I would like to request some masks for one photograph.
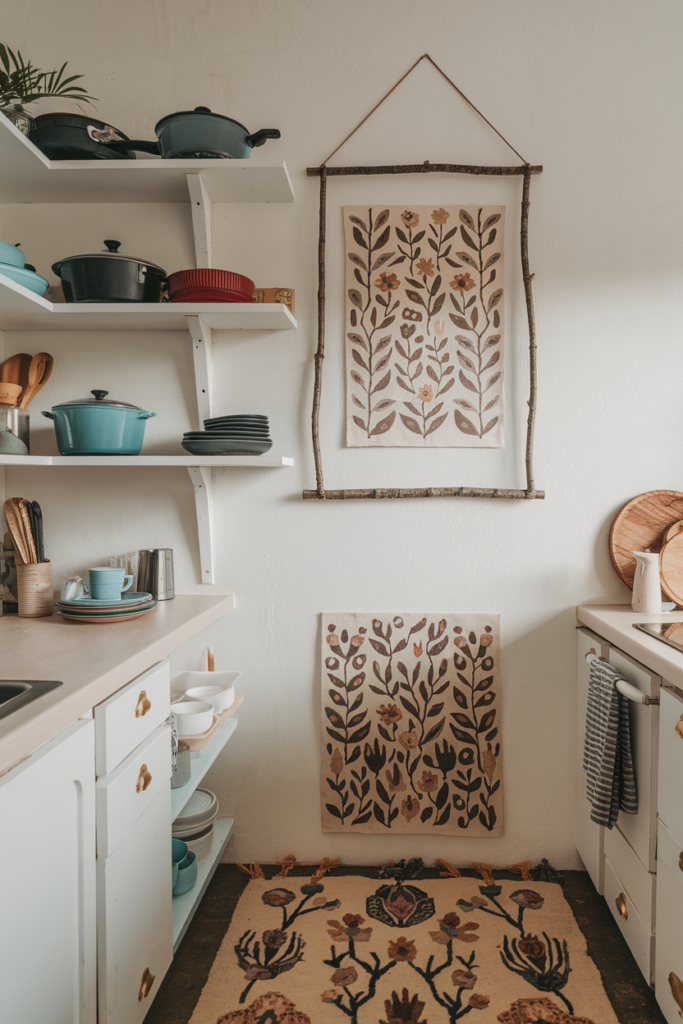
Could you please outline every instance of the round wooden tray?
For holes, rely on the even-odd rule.
[[[679,607],[683,607],[683,533],[678,532],[662,546],[659,558],[660,580],[662,589],[666,596]]]
[[[647,550],[660,552],[664,532],[675,523],[683,519],[683,493],[671,490],[656,490],[639,495],[627,503],[616,516],[611,528],[609,542],[610,553],[615,570],[626,585],[632,589],[636,562],[632,552]]]

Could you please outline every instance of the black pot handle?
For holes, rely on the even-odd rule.
[[[278,129],[261,129],[255,133],[246,137],[245,142],[254,148],[261,146],[269,139],[278,139],[282,136]]]
[[[123,140],[101,143],[105,148],[112,149],[118,152],[138,151],[148,153],[155,155],[160,155],[160,150],[159,143],[155,142],[140,140]]]

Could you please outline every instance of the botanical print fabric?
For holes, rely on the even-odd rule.
[[[366,614],[332,613],[323,615],[321,811],[323,832],[408,833],[449,835],[500,836],[502,831],[500,616],[477,614]]]
[[[351,446],[496,447],[503,446],[504,246],[504,206],[345,207],[343,211],[346,260],[346,302],[347,444]]]
[[[465,1017],[470,1024],[618,1024],[584,940],[558,884],[526,878],[496,881],[483,864],[480,878],[381,880],[359,876],[326,877],[316,884],[300,877],[251,880],[240,899],[190,1024],[453,1024]]]

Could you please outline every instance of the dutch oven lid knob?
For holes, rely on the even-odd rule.
[[[104,243],[108,251],[113,253],[117,253],[121,243],[119,241],[108,239],[110,240],[104,240]]]
[[[209,108],[205,106],[199,106],[194,108],[194,112],[208,113],[211,112],[210,108]]]
[[[103,401],[109,392],[105,390],[92,390],[91,392],[97,401]],[[118,244],[120,243],[115,243]]]

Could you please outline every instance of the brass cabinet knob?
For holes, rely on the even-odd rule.
[[[152,779],[152,775],[148,770],[146,764],[142,764],[136,786],[136,792],[145,791],[151,783]]]
[[[683,1011],[683,983],[674,972],[670,972],[668,979],[672,995],[680,1011]]]
[[[147,697],[145,690],[141,690],[139,695],[135,710],[135,718],[143,717],[151,708],[151,703]]]
[[[142,999],[147,997],[155,981],[155,975],[152,974],[147,966],[143,973],[138,994],[138,1001],[142,1001]]]
[[[679,857],[679,868],[682,872],[683,870],[683,853],[682,851]]]
[[[628,910],[624,893],[622,892],[616,897],[615,903],[621,917],[625,920],[628,918]]]

